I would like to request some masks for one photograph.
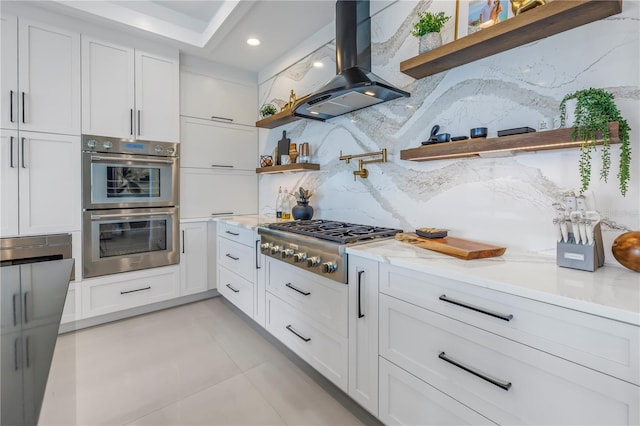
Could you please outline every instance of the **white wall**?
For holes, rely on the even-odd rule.
[[[487,126],[491,138],[498,130],[524,126],[537,128],[539,119],[559,117],[558,106],[564,95],[588,87],[604,88],[615,94],[617,105],[631,126],[632,161],[630,186],[626,198],[620,195],[616,179],[619,148],[612,145],[612,172],[608,183],[598,181],[599,160],[594,162],[594,175],[588,196],[591,204],[605,216],[603,229],[607,262],[616,263],[609,249],[614,238],[626,230],[640,230],[640,58],[640,2],[624,0],[621,14],[596,22],[417,81],[399,72],[399,62],[417,55],[417,39],[409,35],[417,10],[455,10],[455,2],[398,1],[372,17],[372,71],[395,85],[411,93],[411,97],[382,104],[324,122],[301,120],[279,128],[260,131],[260,154],[271,154],[284,129],[293,143],[310,142],[314,161],[321,165],[320,172],[261,175],[260,180],[260,214],[273,214],[278,187],[304,187],[316,193],[310,201],[316,211],[315,217],[396,227],[409,231],[421,226],[446,228],[455,236],[498,244],[514,249],[555,253],[552,204],[566,191],[579,188],[578,149],[570,149],[519,154],[509,157],[410,162],[400,160],[400,150],[417,146],[428,137],[431,126],[439,123],[442,132],[466,136],[472,127]],[[300,96],[321,87],[335,72],[335,47],[332,41],[259,85],[259,104],[287,102],[291,88]],[[389,150],[389,163],[369,166],[370,178],[354,180],[352,172],[358,166],[338,160],[339,153],[352,154],[379,150],[385,147]],[[446,26],[445,40],[453,38],[453,21]],[[326,66],[320,70],[310,65],[317,60],[323,60]]]

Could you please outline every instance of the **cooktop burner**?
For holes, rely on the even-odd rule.
[[[341,222],[325,220],[304,220],[290,222],[274,223],[267,225],[271,229],[289,232],[344,244],[371,240],[377,238],[387,238],[392,237],[403,230]]]

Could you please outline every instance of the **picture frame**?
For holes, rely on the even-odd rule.
[[[456,5],[456,14],[455,37],[456,40],[470,34],[492,26],[509,18],[513,17],[510,0],[457,0]]]

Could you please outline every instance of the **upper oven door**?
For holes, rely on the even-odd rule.
[[[123,154],[83,152],[83,209],[150,207],[160,207],[175,206],[179,204],[178,163],[178,158]]]

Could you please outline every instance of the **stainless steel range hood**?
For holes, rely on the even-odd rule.
[[[336,5],[336,63],[337,75],[316,92],[301,100],[293,106],[293,115],[313,119],[322,121],[376,104],[401,97],[410,97],[409,93],[394,87],[384,80],[371,72],[371,50],[370,9],[369,0],[337,0]]]

